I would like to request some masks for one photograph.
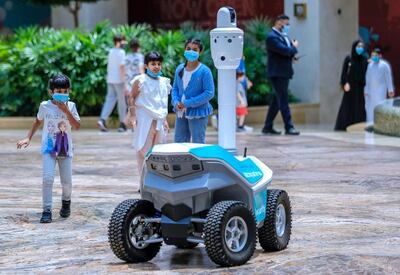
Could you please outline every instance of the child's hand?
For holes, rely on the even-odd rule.
[[[168,133],[170,129],[169,126],[168,122],[166,119],[164,122],[164,128]]]
[[[246,76],[247,86],[247,90],[250,90],[252,88],[253,84]]]
[[[22,147],[25,148],[28,146],[29,146],[30,142],[30,139],[28,138],[24,138],[26,139],[23,139],[17,142],[17,149],[21,149]]]
[[[69,110],[66,104],[55,100],[53,101],[55,105],[57,105],[60,110],[65,113],[69,112]]]
[[[137,121],[136,116],[134,116],[130,115],[132,116],[127,116],[126,120],[126,124],[129,125],[131,125],[133,129],[135,129],[137,124]]]

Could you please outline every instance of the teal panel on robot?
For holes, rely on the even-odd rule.
[[[264,190],[255,195],[254,200],[254,214],[256,218],[256,221],[259,222],[264,220],[266,216],[267,198],[267,190]]]
[[[213,145],[211,146],[207,146],[196,148],[190,149],[190,153],[197,157],[202,158],[218,159],[224,162],[230,166],[246,179],[249,183],[254,184],[260,180],[263,176],[263,172],[261,170],[252,160],[248,158],[242,161],[241,161],[236,158],[230,153],[221,147],[217,145]]]

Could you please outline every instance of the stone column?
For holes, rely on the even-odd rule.
[[[358,0],[331,0],[327,1],[311,0],[285,0],[285,12],[290,18],[290,37],[299,40],[299,55],[306,55],[294,64],[295,74],[290,84],[289,90],[304,103],[320,103],[319,121],[322,123],[334,123],[342,97],[339,87],[340,75],[343,61],[346,55],[350,53],[351,45],[354,40],[358,38]],[[294,5],[303,3],[307,5],[307,13],[306,18],[300,18],[295,16],[294,11]]]
[[[107,1],[100,1],[93,3],[83,3],[81,9],[79,13],[79,21],[80,27],[86,30],[92,30],[97,23],[107,19],[110,20],[113,25],[122,24],[128,24],[128,5],[127,0],[109,0]],[[52,7],[52,14],[51,18],[52,22],[52,26],[56,28],[73,28],[73,19],[72,15],[68,10],[68,8],[60,6]]]

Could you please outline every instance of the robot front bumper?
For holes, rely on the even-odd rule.
[[[263,163],[256,158],[250,156],[246,158],[236,157],[227,152],[219,146],[201,145],[191,145],[199,148],[187,150],[187,145],[165,144],[156,146],[153,151],[147,156],[141,180],[141,194],[143,199],[153,202],[156,209],[175,221],[191,216],[203,213],[208,210],[216,203],[226,200],[244,201],[249,208],[253,210],[256,216],[263,204],[262,200],[266,200],[266,193],[267,185],[272,181],[272,171]],[[175,145],[182,151],[176,152],[167,152],[167,149]]]
[[[143,199],[153,202],[156,209],[168,216],[171,220],[178,221],[184,218],[192,216],[193,213],[197,213],[209,208],[209,193],[208,182],[211,175],[204,170],[204,164],[196,158],[190,155],[171,155],[167,156],[159,155],[150,155],[147,159],[142,175],[141,184],[141,194]]]

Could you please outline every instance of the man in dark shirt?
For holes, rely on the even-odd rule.
[[[280,111],[285,125],[285,134],[290,135],[298,135],[301,133],[295,129],[291,119],[291,114],[288,102],[288,89],[289,81],[293,75],[292,63],[297,53],[298,41],[290,39],[288,35],[289,27],[289,17],[285,15],[280,15],[275,19],[273,29],[268,35],[266,41],[268,56],[268,64],[267,71],[269,79],[275,93],[267,114],[264,127],[262,131],[263,134],[276,135],[280,135],[281,131],[276,131],[273,127],[273,122],[279,110]]]

